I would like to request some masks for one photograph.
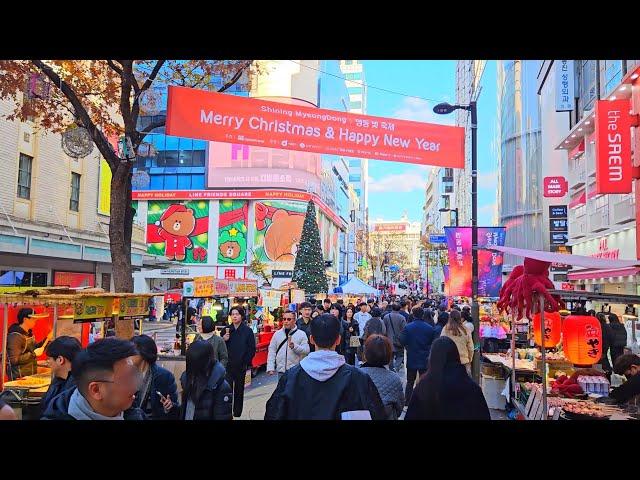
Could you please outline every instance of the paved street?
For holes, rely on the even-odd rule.
[[[252,379],[251,386],[246,388],[244,402],[243,414],[240,420],[262,420],[264,417],[266,403],[277,385],[278,379],[278,375],[269,376],[262,368],[258,375]],[[167,322],[149,322],[145,321],[143,324],[143,333],[151,336],[156,335],[156,343],[160,346],[166,343],[173,342],[175,335],[175,324],[170,324]],[[493,420],[507,420],[506,412],[498,410],[491,410],[491,416]],[[403,387],[406,383],[406,371],[403,366],[400,372],[403,379]]]

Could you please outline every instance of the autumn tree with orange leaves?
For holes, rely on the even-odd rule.
[[[140,118],[145,115],[145,105],[153,103],[153,96],[159,86],[176,85],[223,92],[236,83],[245,83],[249,88],[251,60],[25,60],[0,61],[0,99],[12,99],[17,106],[7,120],[34,118],[40,128],[55,133],[62,133],[73,127],[83,127],[88,131],[95,145],[108,164],[112,174],[111,186],[109,235],[114,283],[117,292],[133,292],[131,242],[134,211],[131,207],[132,167],[135,155],[122,159],[108,138],[125,136],[136,155],[146,135],[165,124],[162,118],[140,129]],[[46,84],[46,95],[31,95],[25,100],[26,87],[33,77]],[[222,88],[213,87],[213,78],[222,80]]]

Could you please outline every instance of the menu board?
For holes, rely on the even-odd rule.
[[[123,297],[120,302],[120,317],[127,317],[148,316],[149,312],[148,305],[148,297]]]
[[[75,320],[91,320],[101,318],[108,318],[112,316],[112,312],[114,311],[113,304],[114,297],[87,297],[75,306]]]
[[[257,280],[228,280],[229,290],[229,295],[244,296],[254,296],[258,294],[258,289]]]
[[[230,293],[229,280],[217,279],[212,276],[207,276],[203,277],[194,277],[194,297],[228,296]],[[257,282],[256,287],[257,289]]]

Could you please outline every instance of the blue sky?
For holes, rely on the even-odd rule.
[[[434,123],[453,124],[455,115],[443,116],[434,114],[432,109],[435,104],[443,101],[454,102],[456,61],[379,60],[373,61],[364,60],[364,65],[366,84],[431,100],[407,97],[370,88],[367,95],[367,114]],[[399,219],[405,210],[411,221],[421,220],[425,184],[430,167],[374,160],[369,161],[370,188],[369,203],[370,220],[381,218],[387,220]],[[478,225],[492,225],[496,199],[497,179],[497,167],[495,143],[497,102],[496,91],[496,61],[488,61],[481,81],[482,91],[478,101],[478,166],[479,172],[478,195]]]

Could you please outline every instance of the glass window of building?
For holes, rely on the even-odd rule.
[[[80,181],[81,175],[77,173],[73,172],[71,175],[71,190],[69,208],[71,210],[77,212],[79,211],[80,187]]]
[[[19,159],[19,170],[17,192],[17,197],[25,199],[30,199],[31,181],[32,169],[32,165],[33,157],[21,153]]]
[[[359,72],[353,72],[349,73],[346,73],[345,75],[345,79],[347,80],[351,80],[360,81],[361,79],[361,73]]]
[[[617,86],[621,82],[623,74],[623,60],[602,60],[601,63],[602,74],[601,81],[601,96],[608,96]]]
[[[351,101],[350,103],[350,107],[353,109],[361,109],[362,107],[362,101],[360,100],[356,101]]]
[[[593,109],[594,102],[597,97],[597,90],[596,86],[597,82],[596,74],[597,60],[582,60],[580,63],[580,106],[579,117],[581,117],[583,112]]]
[[[349,167],[360,167],[361,165],[361,161],[358,159],[350,159],[349,162]]]
[[[360,182],[361,180],[361,174],[350,174],[349,177],[349,181],[352,182]]]

